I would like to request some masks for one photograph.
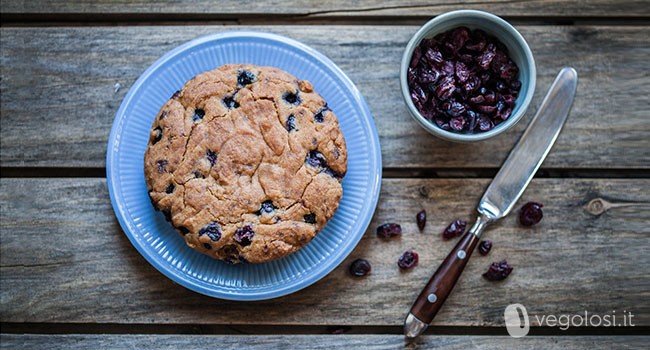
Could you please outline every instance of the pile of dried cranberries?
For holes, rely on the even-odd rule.
[[[471,30],[465,27],[459,27],[427,39],[423,39],[413,52],[408,71],[408,82],[411,100],[422,115],[442,129],[459,132],[471,133],[488,131],[509,118],[515,106],[515,102],[522,85],[517,78],[519,70],[516,64],[509,58],[506,47],[496,38],[479,29]]]

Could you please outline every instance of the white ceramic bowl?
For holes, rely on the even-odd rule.
[[[527,43],[521,34],[511,25],[500,17],[487,12],[472,10],[459,10],[442,14],[434,18],[422,26],[414,35],[408,43],[402,58],[400,72],[400,79],[402,94],[409,111],[412,116],[422,127],[435,136],[451,141],[462,142],[470,142],[488,139],[502,133],[513,126],[522,118],[532,99],[534,93],[536,81],[536,67],[532,53]],[[478,28],[497,38],[507,47],[509,56],[517,65],[519,69],[518,78],[522,84],[521,88],[511,115],[508,119],[486,132],[464,133],[444,130],[422,116],[410,98],[410,88],[408,87],[407,74],[413,51],[423,39],[431,37],[459,26],[465,26],[472,30]]]

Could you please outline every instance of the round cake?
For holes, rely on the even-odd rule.
[[[144,159],[144,175],[152,203],[184,238],[188,246],[212,257],[232,263],[248,262],[259,263],[281,258],[299,249],[311,241],[333,216],[342,196],[341,181],[347,170],[347,149],[337,118],[309,81],[301,80],[277,68],[242,64],[222,66],[212,71],[201,73],[189,81],[164,104],[153,123]]]

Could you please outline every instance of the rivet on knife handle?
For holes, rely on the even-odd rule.
[[[425,330],[428,325],[433,319],[451,292],[467,263],[478,242],[483,230],[489,221],[485,216],[479,216],[475,224],[468,232],[464,234],[460,240],[435,272],[412,306],[405,322],[405,333],[407,337],[415,337]]]
[[[433,319],[450,293],[467,263],[485,227],[489,224],[507,215],[532,179],[555,142],[568,116],[577,88],[577,72],[572,68],[567,67],[561,70],[528,127],[512,150],[481,199],[477,208],[479,216],[475,224],[461,239],[433,275],[414,303],[405,320],[404,329],[406,337],[413,338],[421,334]]]

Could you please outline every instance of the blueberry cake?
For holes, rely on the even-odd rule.
[[[201,73],[189,81],[162,106],[153,123],[144,159],[144,174],[152,203],[184,238],[188,246],[212,257],[232,263],[259,263],[281,258],[299,249],[311,241],[332,217],[342,196],[341,182],[347,170],[347,147],[336,116],[309,81],[298,79],[284,71],[275,68],[250,65],[224,65],[212,71]]]

